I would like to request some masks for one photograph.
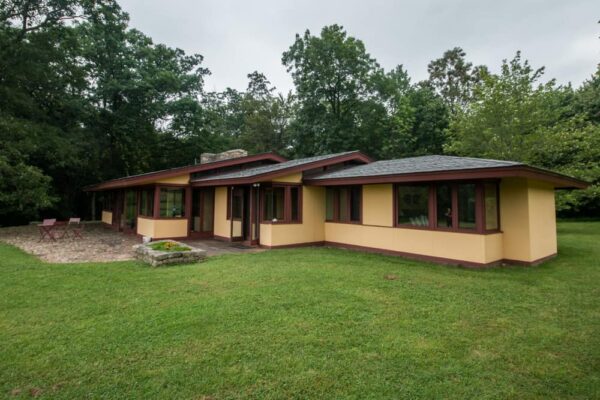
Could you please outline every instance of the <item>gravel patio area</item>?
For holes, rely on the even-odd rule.
[[[47,262],[56,263],[97,262],[104,262],[128,260],[134,259],[133,245],[141,243],[141,239],[135,235],[117,232],[99,223],[85,223],[82,239],[69,237],[59,238],[54,241],[47,238],[41,241],[38,226],[32,225],[0,228],[0,241],[13,245]],[[206,250],[208,256],[228,253],[257,252],[263,249],[251,248],[214,240],[183,240],[186,244]]]

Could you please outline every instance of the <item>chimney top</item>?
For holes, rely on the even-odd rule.
[[[202,153],[200,157],[200,163],[203,164],[218,161],[237,158],[244,157],[248,155],[248,151],[241,149],[234,149],[226,151],[219,153]]]

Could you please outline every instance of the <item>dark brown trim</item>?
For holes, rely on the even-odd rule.
[[[555,257],[556,253],[530,262],[524,261],[504,259],[497,260],[489,263],[479,263],[470,261],[431,256],[419,254],[375,248],[363,246],[346,244],[337,242],[325,241],[324,246],[332,247],[365,252],[395,256],[399,256],[404,258],[413,259],[419,261],[430,262],[438,264],[460,266],[470,268],[487,268],[506,265],[535,266]]]
[[[502,259],[487,263],[479,263],[470,261],[431,256],[419,254],[362,246],[329,241],[317,241],[315,242],[309,242],[293,244],[271,246],[265,245],[260,245],[261,248],[270,249],[282,249],[323,246],[384,255],[396,256],[424,262],[428,262],[445,265],[450,265],[471,268],[487,268],[505,265],[534,266],[556,257],[556,253],[531,262],[515,260]]]
[[[326,159],[289,167],[281,169],[276,171],[268,172],[247,177],[237,178],[214,179],[203,181],[191,182],[192,186],[212,186],[235,185],[241,185],[257,183],[268,181],[276,178],[294,173],[349,161],[360,161],[364,163],[369,163],[373,160],[361,152],[354,152],[352,153],[333,157]]]
[[[325,242],[323,241],[317,241],[313,242],[306,242],[294,244],[280,245],[271,246],[267,245],[262,245],[262,243],[259,247],[267,249],[286,249],[293,248],[312,247],[323,246]]]
[[[503,258],[502,263],[511,265],[528,266],[535,266],[539,265],[544,262],[554,258],[557,256],[557,252],[548,256],[537,259],[536,260],[527,262],[527,261],[514,260],[510,259],[504,259]]]
[[[395,183],[400,183],[434,181],[488,179],[512,177],[519,177],[548,182],[553,184],[556,188],[575,189],[584,189],[590,186],[588,182],[550,171],[528,166],[517,166],[513,167],[483,168],[476,169],[429,172],[374,176],[340,178],[322,179],[307,178],[304,182],[311,185],[318,186],[332,186],[362,184]]]
[[[85,191],[93,191],[110,189],[115,188],[119,188],[153,182],[159,179],[164,179],[181,175],[188,174],[220,168],[259,161],[273,161],[278,163],[287,161],[287,159],[274,153],[263,153],[247,156],[224,160],[203,164],[199,164],[159,171],[150,172],[145,174],[138,175],[114,179],[84,188]]]

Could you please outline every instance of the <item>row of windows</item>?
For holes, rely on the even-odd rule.
[[[261,188],[262,207],[261,212],[261,220],[265,222],[296,223],[301,221],[301,187],[293,185],[280,185],[274,184],[271,186],[266,186]],[[228,209],[228,219],[231,214],[234,219],[243,219],[243,202],[245,197],[243,188],[235,188],[230,192],[231,206],[231,210]]]
[[[498,184],[494,182],[488,183],[450,183],[399,185],[395,186],[395,225],[455,230],[499,230]],[[275,185],[261,188],[261,221],[292,223],[301,221],[301,186]],[[347,187],[327,187],[326,192],[326,220],[331,222],[362,223],[362,186],[349,186]],[[160,188],[159,216],[165,218],[185,218],[185,188]],[[140,190],[138,215],[151,217],[154,213],[154,189]],[[236,188],[231,193],[231,208],[227,213],[235,219],[241,219],[243,210],[244,189]],[[126,214],[133,216],[135,192],[129,191],[126,195]]]
[[[399,185],[395,186],[395,198],[394,205],[395,225],[447,230],[482,230],[491,231],[499,229],[499,220],[498,185],[494,182],[487,183],[450,183]],[[330,187],[326,189],[326,220],[332,222],[358,223],[362,222],[362,186],[349,186],[347,187]]]

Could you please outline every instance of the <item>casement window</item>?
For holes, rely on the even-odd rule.
[[[140,216],[151,217],[153,216],[154,208],[154,188],[150,189],[145,189],[140,191],[140,199],[139,214]]]
[[[349,186],[347,187],[328,187],[326,190],[326,221],[333,222],[356,223],[361,223],[362,217],[362,186]]]
[[[165,218],[181,218],[185,217],[185,189],[181,188],[160,188],[160,217]]]
[[[403,185],[397,187],[396,199],[397,199],[396,225],[406,225],[428,227],[430,222],[429,209],[430,185]]]
[[[261,210],[261,221],[271,223],[300,223],[302,219],[302,212],[301,208],[302,202],[302,189],[300,185],[274,184],[270,186],[265,186],[261,188],[261,201],[262,205]]]
[[[400,184],[395,187],[395,198],[394,202],[395,226],[402,227],[413,227],[427,229],[448,230],[481,233],[499,231],[499,215],[498,182],[473,182],[420,184]]]
[[[113,210],[113,199],[114,197],[113,192],[107,192],[103,193],[101,201],[102,201],[102,210],[112,212]]]

